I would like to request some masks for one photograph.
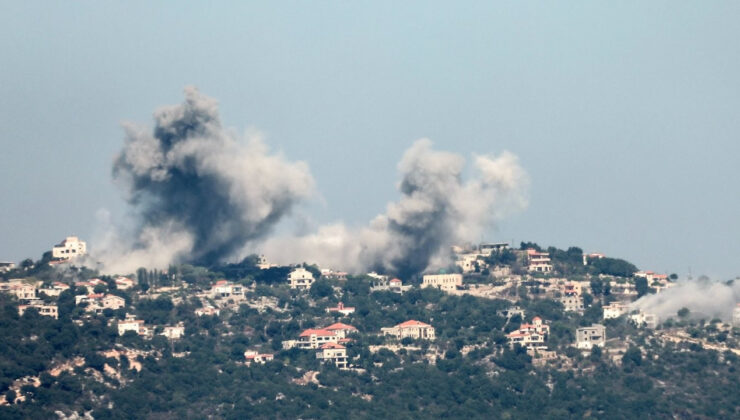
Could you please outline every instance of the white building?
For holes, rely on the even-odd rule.
[[[735,307],[733,311],[732,318],[732,322],[733,326],[740,327],[740,303],[738,303]]]
[[[305,290],[309,289],[315,280],[311,272],[302,267],[298,267],[291,271],[288,277],[290,288],[295,289]]]
[[[244,291],[244,287],[241,285],[232,283],[226,280],[218,280],[212,287],[210,293],[210,298],[218,300],[226,300],[230,299],[235,301],[245,299]]]
[[[386,328],[381,328],[381,331],[384,336],[392,336],[401,339],[408,337],[415,339],[420,339],[435,340],[435,330],[431,325],[415,320],[409,320],[395,326]]]
[[[533,324],[522,323],[518,329],[507,334],[508,343],[512,347],[518,344],[529,349],[545,349],[546,347],[545,342],[549,333],[549,326],[544,323],[540,317],[534,317],[532,323]]]
[[[39,302],[35,302],[28,305],[19,305],[18,310],[19,316],[23,316],[23,315],[28,308],[35,308],[41,316],[46,316],[51,317],[58,320],[58,309],[57,305],[45,305]]]
[[[591,349],[593,346],[604,347],[606,342],[605,326],[599,324],[593,324],[593,326],[578,328],[576,332],[576,347],[579,349]]]
[[[59,244],[54,246],[52,250],[52,257],[55,259],[68,260],[86,254],[86,243],[73,236],[68,237]]]
[[[274,359],[274,354],[265,354],[267,353],[262,354],[256,351],[247,350],[244,354],[245,358],[245,362],[248,367],[253,363],[259,364],[263,364]]]
[[[355,308],[353,307],[345,307],[343,303],[341,302],[340,301],[336,307],[330,307],[325,310],[329,313],[339,313],[345,316],[347,316],[355,312]]]
[[[458,286],[462,286],[463,282],[463,278],[462,274],[438,274],[434,275],[424,275],[421,287],[423,288],[432,287],[437,288],[443,291],[451,291],[456,290]]]
[[[626,313],[627,311],[626,305],[618,302],[613,302],[613,303],[603,306],[603,319],[610,319],[617,318]]]
[[[656,314],[641,312],[633,314],[629,316],[630,321],[634,323],[638,327],[645,327],[649,328],[654,329],[659,325],[660,319]]]
[[[0,262],[0,273],[7,272],[15,268],[15,263],[11,262]]]
[[[161,334],[171,340],[177,340],[181,338],[184,334],[185,330],[183,325],[178,325],[176,326],[165,326]]]
[[[118,322],[117,326],[119,335],[124,335],[128,331],[133,331],[138,335],[142,333],[143,326],[144,322],[143,320],[137,320],[129,316],[127,316],[126,320]]]
[[[334,363],[339,369],[347,368],[348,364],[346,349],[343,345],[336,343],[324,343],[319,349],[316,354],[317,358],[323,361],[329,361]]]
[[[539,252],[534,249],[527,249],[528,267],[528,271],[532,272],[536,272],[547,273],[551,272],[553,268],[549,254],[550,253],[544,252]]]

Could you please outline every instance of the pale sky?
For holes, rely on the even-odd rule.
[[[208,5],[192,2],[1,2],[0,10],[0,260],[36,259],[69,234],[91,239],[99,210],[106,209],[119,219],[127,211],[119,190],[111,182],[111,161],[123,142],[122,120],[152,125],[151,112],[160,105],[181,103],[183,86],[192,85],[219,101],[223,123],[242,133],[251,126],[263,132],[269,145],[290,159],[308,162],[321,197],[299,209],[319,224],[340,220],[350,224],[364,224],[398,197],[396,164],[404,151],[418,138],[430,137],[437,148],[462,154],[514,152],[531,178],[530,207],[480,236],[488,241],[531,241],[565,248],[573,245],[632,261],[644,270],[702,274],[728,279],[740,275],[740,196],[737,185],[740,178],[740,117],[740,2],[712,2],[454,2],[220,2]]]

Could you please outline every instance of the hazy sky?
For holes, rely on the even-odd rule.
[[[514,152],[531,177],[530,208],[480,235],[482,240],[528,240],[560,247],[575,245],[633,261],[642,269],[732,277],[740,274],[739,114],[740,110],[740,2],[480,2],[282,2],[220,2],[213,4],[182,2],[1,2],[0,10],[0,261],[36,258],[70,233],[91,239],[99,209],[108,209],[119,219],[127,210],[111,180],[111,162],[123,144],[122,120],[150,125],[155,107],[182,102],[182,87],[192,84],[219,101],[223,123],[241,132],[253,126],[265,133],[267,143],[291,160],[306,160],[315,178],[321,197],[301,208],[316,224],[339,220],[362,225],[398,197],[396,164],[405,150],[418,138],[430,137],[437,148],[464,154]]]

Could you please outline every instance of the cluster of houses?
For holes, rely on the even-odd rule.
[[[306,329],[296,339],[282,341],[282,349],[313,350],[322,362],[331,363],[342,369],[350,367],[346,348],[358,330],[350,325],[338,322],[325,327]],[[233,308],[241,304],[246,304],[262,312],[268,308],[279,311],[275,297],[246,298],[250,287],[225,280],[218,280],[208,289],[197,295],[205,305],[195,310],[196,316],[218,316],[223,308]],[[31,283],[19,280],[0,283],[0,291],[14,294],[20,300],[19,315],[32,308],[41,315],[58,318],[58,307],[37,296],[57,297],[71,286],[59,281],[43,287],[41,283]],[[656,328],[660,320],[657,316],[639,311],[631,311],[626,299],[638,295],[633,282],[604,276],[613,294],[625,299],[603,306],[603,320],[627,316],[635,325]],[[109,285],[100,279],[93,279],[75,283],[76,288],[85,288],[86,292],[75,296],[75,304],[91,314],[100,314],[107,309],[121,310],[126,308],[126,299],[110,293],[96,293],[98,285]],[[590,290],[590,281],[572,281],[545,276],[540,282],[546,285],[546,290],[561,302],[565,311],[584,313],[584,294]],[[541,318],[536,316],[529,322],[524,322],[506,335],[509,346],[521,346],[532,352],[546,352],[550,326]],[[494,243],[465,249],[454,247],[457,258],[455,263],[464,274],[497,267],[488,267],[486,260],[494,253],[499,253],[509,249],[507,243]],[[116,322],[118,334],[122,336],[130,332],[149,339],[159,333],[172,341],[181,338],[185,332],[183,324],[161,326],[149,325],[132,315],[126,314],[125,318]],[[431,325],[415,320],[409,320],[394,326],[381,328],[379,334],[394,339],[435,340],[435,330]],[[463,289],[463,274],[458,273],[423,274],[420,287],[452,292]],[[576,348],[584,350],[606,346],[606,328],[599,323],[576,330]],[[519,262],[524,262],[530,273],[552,273],[553,267],[549,253],[531,249],[516,251]],[[55,263],[69,261],[86,254],[86,243],[72,236],[53,247],[52,253]],[[395,278],[373,272],[367,274],[371,281],[371,291],[387,291],[403,294],[412,287]],[[306,291],[316,282],[315,271],[296,265],[285,278],[290,289]],[[667,275],[642,270],[634,275],[646,279],[649,286],[661,291],[674,285]],[[259,364],[273,360],[275,355],[248,349],[244,354],[246,365]],[[350,316],[356,309],[341,302],[325,310],[329,315]],[[125,290],[136,286],[136,281],[126,277],[119,277],[114,280],[116,289]],[[517,315],[524,319],[524,311],[516,306],[500,312],[509,320]],[[322,277],[345,280],[348,273],[321,270]],[[274,267],[264,256],[260,256],[256,265],[262,269]],[[583,255],[584,265],[595,259],[604,258],[602,254]],[[740,325],[740,305],[733,314],[736,325]],[[0,265],[1,270],[13,269],[12,263]]]
[[[335,323],[323,328],[312,328],[304,330],[295,340],[284,340],[281,347],[285,350],[296,348],[301,349],[316,350],[316,357],[323,362],[330,362],[342,369],[349,367],[346,345],[354,340],[350,337],[359,331],[353,326],[342,323]],[[435,340],[435,330],[431,325],[415,320],[409,320],[394,326],[381,329],[381,334],[400,340],[406,338],[422,340]],[[249,351],[249,355],[245,354],[249,361],[258,362],[254,358],[258,353]],[[262,362],[270,359],[262,357]]]
[[[154,336],[157,326],[148,325],[147,326],[143,320],[136,319],[135,316],[127,314],[124,320],[118,321],[117,326],[118,334],[122,336],[130,331],[145,338],[150,339]],[[185,333],[184,325],[181,323],[173,326],[162,326],[160,334],[171,340],[179,340]]]

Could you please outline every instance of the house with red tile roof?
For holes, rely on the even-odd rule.
[[[274,354],[260,353],[256,351],[251,351],[249,350],[244,352],[245,359],[245,363],[248,367],[253,363],[259,364],[263,364],[274,359]]]
[[[358,331],[355,327],[350,325],[338,322],[329,326],[324,328],[325,330],[330,331],[341,338],[346,338],[348,334],[354,333]]]
[[[343,369],[348,367],[348,360],[345,346],[337,343],[324,343],[319,349],[316,354],[317,358],[325,362],[333,362],[338,368]]]
[[[354,326],[341,323],[336,323],[327,327],[319,329],[307,329],[300,334],[298,340],[287,340],[282,342],[283,349],[288,349],[296,347],[303,349],[317,349],[322,345],[328,343],[345,343],[351,341],[347,335],[358,331]]]
[[[325,310],[329,313],[339,313],[345,316],[349,315],[355,312],[355,308],[353,307],[345,307],[343,303],[341,302],[340,301],[336,307],[330,307]]]
[[[435,330],[431,325],[415,320],[408,320],[393,327],[381,328],[381,331],[384,336],[392,336],[398,339],[402,339],[407,337],[415,339],[420,339],[435,340]]]
[[[522,323],[518,329],[506,335],[510,346],[520,345],[527,348],[538,349],[546,348],[545,342],[547,337],[549,334],[549,326],[544,323],[540,317],[534,317],[531,324],[527,323]]]

